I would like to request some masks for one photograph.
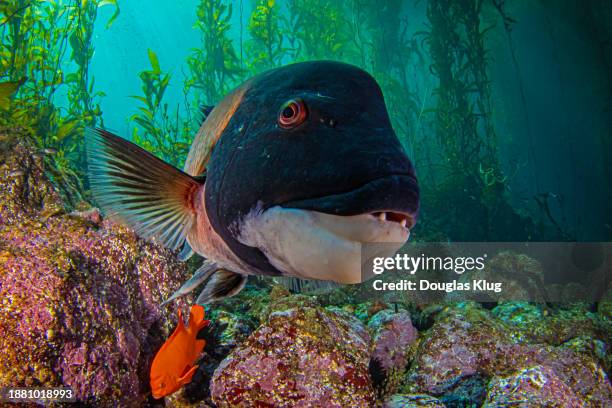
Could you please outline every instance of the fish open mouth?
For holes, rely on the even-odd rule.
[[[362,279],[362,245],[371,243],[382,244],[383,252],[380,256],[391,256],[407,241],[415,221],[418,208],[418,188],[413,178],[394,176],[389,178],[379,179],[347,192],[277,205],[267,209],[255,209],[240,222],[238,240],[246,245],[259,248],[266,256],[272,265],[287,275],[303,278],[327,280],[343,283],[359,283]]]
[[[386,221],[399,223],[401,227],[411,229],[415,222],[414,217],[409,214],[401,213],[390,211],[380,211],[368,214],[382,222]]]

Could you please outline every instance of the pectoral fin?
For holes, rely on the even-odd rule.
[[[183,247],[178,255],[179,260],[183,262],[187,261],[194,253],[190,245],[186,242],[185,242],[183,246]]]
[[[342,285],[332,281],[314,280],[308,280],[291,277],[275,277],[274,280],[278,283],[294,293],[299,293],[313,295],[318,295],[325,294],[342,287]]]
[[[196,371],[199,366],[195,365],[190,369],[181,377],[177,379],[178,384],[183,385],[188,383],[191,382],[192,378]]]
[[[210,277],[211,274],[218,270],[217,264],[209,261],[205,261],[198,269],[191,278],[180,287],[177,291],[173,293],[171,297],[161,303],[161,307],[175,299],[186,295],[190,293],[198,286],[203,282]]]
[[[240,292],[246,283],[247,279],[247,276],[221,269],[221,270],[216,271],[208,281],[196,301],[197,304],[206,304],[221,300],[227,297],[231,297]]]

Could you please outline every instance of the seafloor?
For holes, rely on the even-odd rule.
[[[16,131],[0,132],[0,386],[66,386],[73,389],[81,405],[106,407],[155,406],[188,407],[481,407],[612,407],[612,389],[608,376],[612,361],[612,301],[547,305],[523,302],[444,302],[420,304],[358,301],[359,286],[317,295],[292,294],[271,280],[253,279],[240,295],[206,309],[212,325],[206,334],[208,343],[193,381],[173,396],[153,401],[147,382],[152,357],[176,325],[178,307],[187,313],[191,297],[163,307],[158,306],[193,272],[198,260],[183,265],[171,252],[139,239],[129,230],[103,219],[97,210],[84,202],[67,209],[61,177],[49,175],[45,168],[48,158],[29,145],[26,136]],[[505,254],[496,264],[507,269],[535,266],[531,260],[516,254]]]

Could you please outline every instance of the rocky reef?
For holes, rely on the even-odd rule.
[[[540,343],[538,337],[532,337],[529,331],[494,318],[490,312],[473,303],[448,306],[440,313],[432,327],[425,333],[413,365],[406,378],[408,388],[420,390],[446,400],[461,400],[474,401],[480,404],[500,393],[503,381],[523,381],[533,368],[538,366],[542,379],[554,373],[554,380],[562,383],[587,406],[604,407],[612,401],[612,389],[604,368],[588,351],[578,351],[568,347]],[[552,380],[541,383],[539,388],[524,387],[524,392],[535,391],[534,398],[544,398],[553,390],[542,390],[555,385]],[[605,331],[609,334],[609,322],[602,320],[592,323],[608,327]],[[589,334],[592,339],[599,335],[595,331]],[[569,319],[565,323],[573,325]],[[515,378],[502,380],[509,376]]]
[[[68,386],[74,390],[78,401],[84,406],[255,407],[494,407],[502,406],[603,407],[612,406],[612,388],[608,377],[611,367],[612,325],[609,300],[596,305],[535,303],[501,300],[484,305],[473,301],[424,303],[363,300],[354,286],[315,295],[293,294],[269,278],[252,278],[243,292],[223,302],[207,306],[207,317],[213,322],[205,334],[207,346],[191,383],[162,400],[151,400],[147,377],[152,357],[177,323],[176,308],[188,309],[189,297],[164,307],[159,306],[189,275],[194,268],[178,261],[173,253],[136,237],[132,231],[104,219],[96,208],[84,203],[69,206],[61,182],[45,169],[53,157],[46,157],[22,139],[0,133],[0,352],[0,386]],[[504,267],[518,260],[532,266],[533,261],[504,253]]]
[[[45,159],[32,147],[5,134],[0,136],[4,154],[0,160],[0,334],[0,386],[67,386],[73,389],[78,401],[97,406],[141,406],[148,396],[148,369],[153,354],[163,342],[176,322],[176,311],[170,308],[162,309],[158,305],[186,278],[186,267],[177,261],[173,254],[155,245],[142,241],[129,230],[101,219],[99,212],[83,203],[76,209],[67,209],[45,169]]]
[[[314,406],[339,407],[365,407],[374,405],[374,396],[368,372],[370,338],[362,324],[355,318],[318,307],[297,307],[271,313],[267,321],[263,324],[242,344],[227,357],[216,370],[212,382],[211,389],[213,400],[219,407],[243,406],[310,407]]]

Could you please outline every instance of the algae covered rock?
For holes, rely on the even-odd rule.
[[[383,408],[445,408],[445,405],[437,398],[424,394],[397,394],[392,396],[383,404]]]
[[[414,344],[417,339],[418,333],[416,329],[412,324],[409,313],[405,311],[395,313],[390,310],[383,310],[372,317],[367,326],[374,332],[373,339],[373,346],[372,359],[376,361],[382,369],[386,371],[405,368],[409,361],[411,352],[410,346]]]
[[[412,368],[408,380],[419,390],[439,397],[444,401],[451,399],[457,393],[457,387],[473,378],[488,378],[521,375],[520,371],[536,366],[542,366],[545,373],[550,372],[588,406],[599,407],[610,406],[612,402],[612,388],[604,370],[588,353],[579,353],[569,347],[558,347],[540,344],[529,344],[522,335],[506,324],[493,318],[488,311],[481,309],[472,303],[445,310],[425,336],[419,347],[416,363]]]
[[[368,329],[372,335],[373,341],[370,365],[370,374],[380,399],[396,391],[402,381],[404,372],[413,358],[417,343],[418,333],[411,320],[410,315],[407,311],[403,310],[396,312],[388,308],[375,314],[368,323]]]
[[[411,371],[410,380],[418,385],[422,390],[439,396],[453,387],[459,380],[476,374],[484,369],[483,362],[493,362],[497,352],[498,345],[504,343],[508,336],[507,327],[492,318],[487,311],[468,303],[454,308],[442,311],[434,324],[420,343],[416,362]]]
[[[349,316],[315,306],[299,306],[283,310],[276,310],[270,314],[268,320],[226,358],[216,370],[212,381],[211,392],[213,400],[218,407],[251,407],[255,406],[298,407],[322,406],[329,407],[370,407],[374,402],[374,394],[368,372],[370,338],[362,324]]]
[[[502,303],[493,308],[492,311],[493,315],[504,322],[520,327],[528,327],[538,323],[537,322],[543,319],[544,313],[541,306],[526,302],[514,301]]]
[[[489,383],[487,397],[482,408],[490,408],[503,406],[524,407],[583,407],[587,406],[578,395],[557,376],[552,369],[542,366],[535,366],[523,369],[507,377],[495,378]]]
[[[159,305],[186,277],[185,268],[172,253],[139,239],[129,230],[105,221],[98,225],[90,218],[64,212],[62,199],[55,191],[44,169],[44,163],[27,147],[16,144],[4,158],[0,173],[0,334],[0,386],[65,386],[73,389],[78,401],[95,406],[141,405],[148,395],[148,370],[153,354],[176,323],[176,312],[170,308],[160,309]]]
[[[548,295],[542,288],[544,284],[544,274],[541,264],[535,259],[523,254],[512,251],[502,251],[487,261],[484,269],[476,269],[464,272],[459,278],[458,282],[467,283],[477,280],[483,279],[489,282],[499,282],[504,289],[498,293],[487,292],[486,294],[474,291],[462,292],[450,292],[445,299],[458,301],[466,299],[481,301],[535,301],[542,302],[547,301]]]

